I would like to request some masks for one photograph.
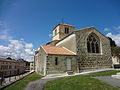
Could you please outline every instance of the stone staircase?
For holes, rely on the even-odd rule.
[[[112,78],[120,79],[120,72],[115,75],[111,75]]]
[[[67,71],[67,74],[70,75],[74,74],[73,71]]]

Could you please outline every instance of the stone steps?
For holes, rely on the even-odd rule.
[[[116,74],[119,75],[120,75],[120,71],[119,73]]]
[[[120,79],[120,72],[115,75],[111,75],[112,78]]]
[[[74,74],[73,71],[67,71],[67,74],[70,75]]]
[[[120,79],[120,75],[113,75],[110,77]]]
[[[60,76],[64,76],[68,74],[66,73],[62,73],[64,74],[52,74],[45,76],[48,77],[53,77]]]

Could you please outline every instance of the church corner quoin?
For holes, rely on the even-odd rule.
[[[111,68],[112,68],[112,60],[110,43],[109,39],[104,35],[93,27],[83,28],[85,29],[74,30],[74,26],[66,24],[59,24],[51,31],[53,32],[53,36],[52,41],[49,42],[45,45],[40,46],[40,48],[39,50],[35,52],[35,71],[40,74],[43,75],[56,74],[67,73],[69,74],[78,73],[84,70],[98,69]]]

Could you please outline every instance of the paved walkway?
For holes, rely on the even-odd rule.
[[[26,87],[24,90],[43,90],[44,89],[44,85],[49,81],[58,79],[62,78],[71,77],[69,76],[83,75],[91,73],[101,72],[101,71],[114,70],[112,69],[101,69],[101,70],[87,71],[79,73],[78,73],[71,75],[64,74],[58,75],[49,75],[45,77],[42,78],[42,79],[35,81],[30,82]]]
[[[93,77],[95,78],[103,81],[104,82],[105,82],[113,86],[120,88],[120,79],[113,78],[110,76],[101,76],[99,77]]]

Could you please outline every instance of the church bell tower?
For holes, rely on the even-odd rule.
[[[52,40],[60,40],[70,34],[74,31],[74,26],[66,24],[59,24],[53,29],[52,33],[53,32],[52,36]]]

